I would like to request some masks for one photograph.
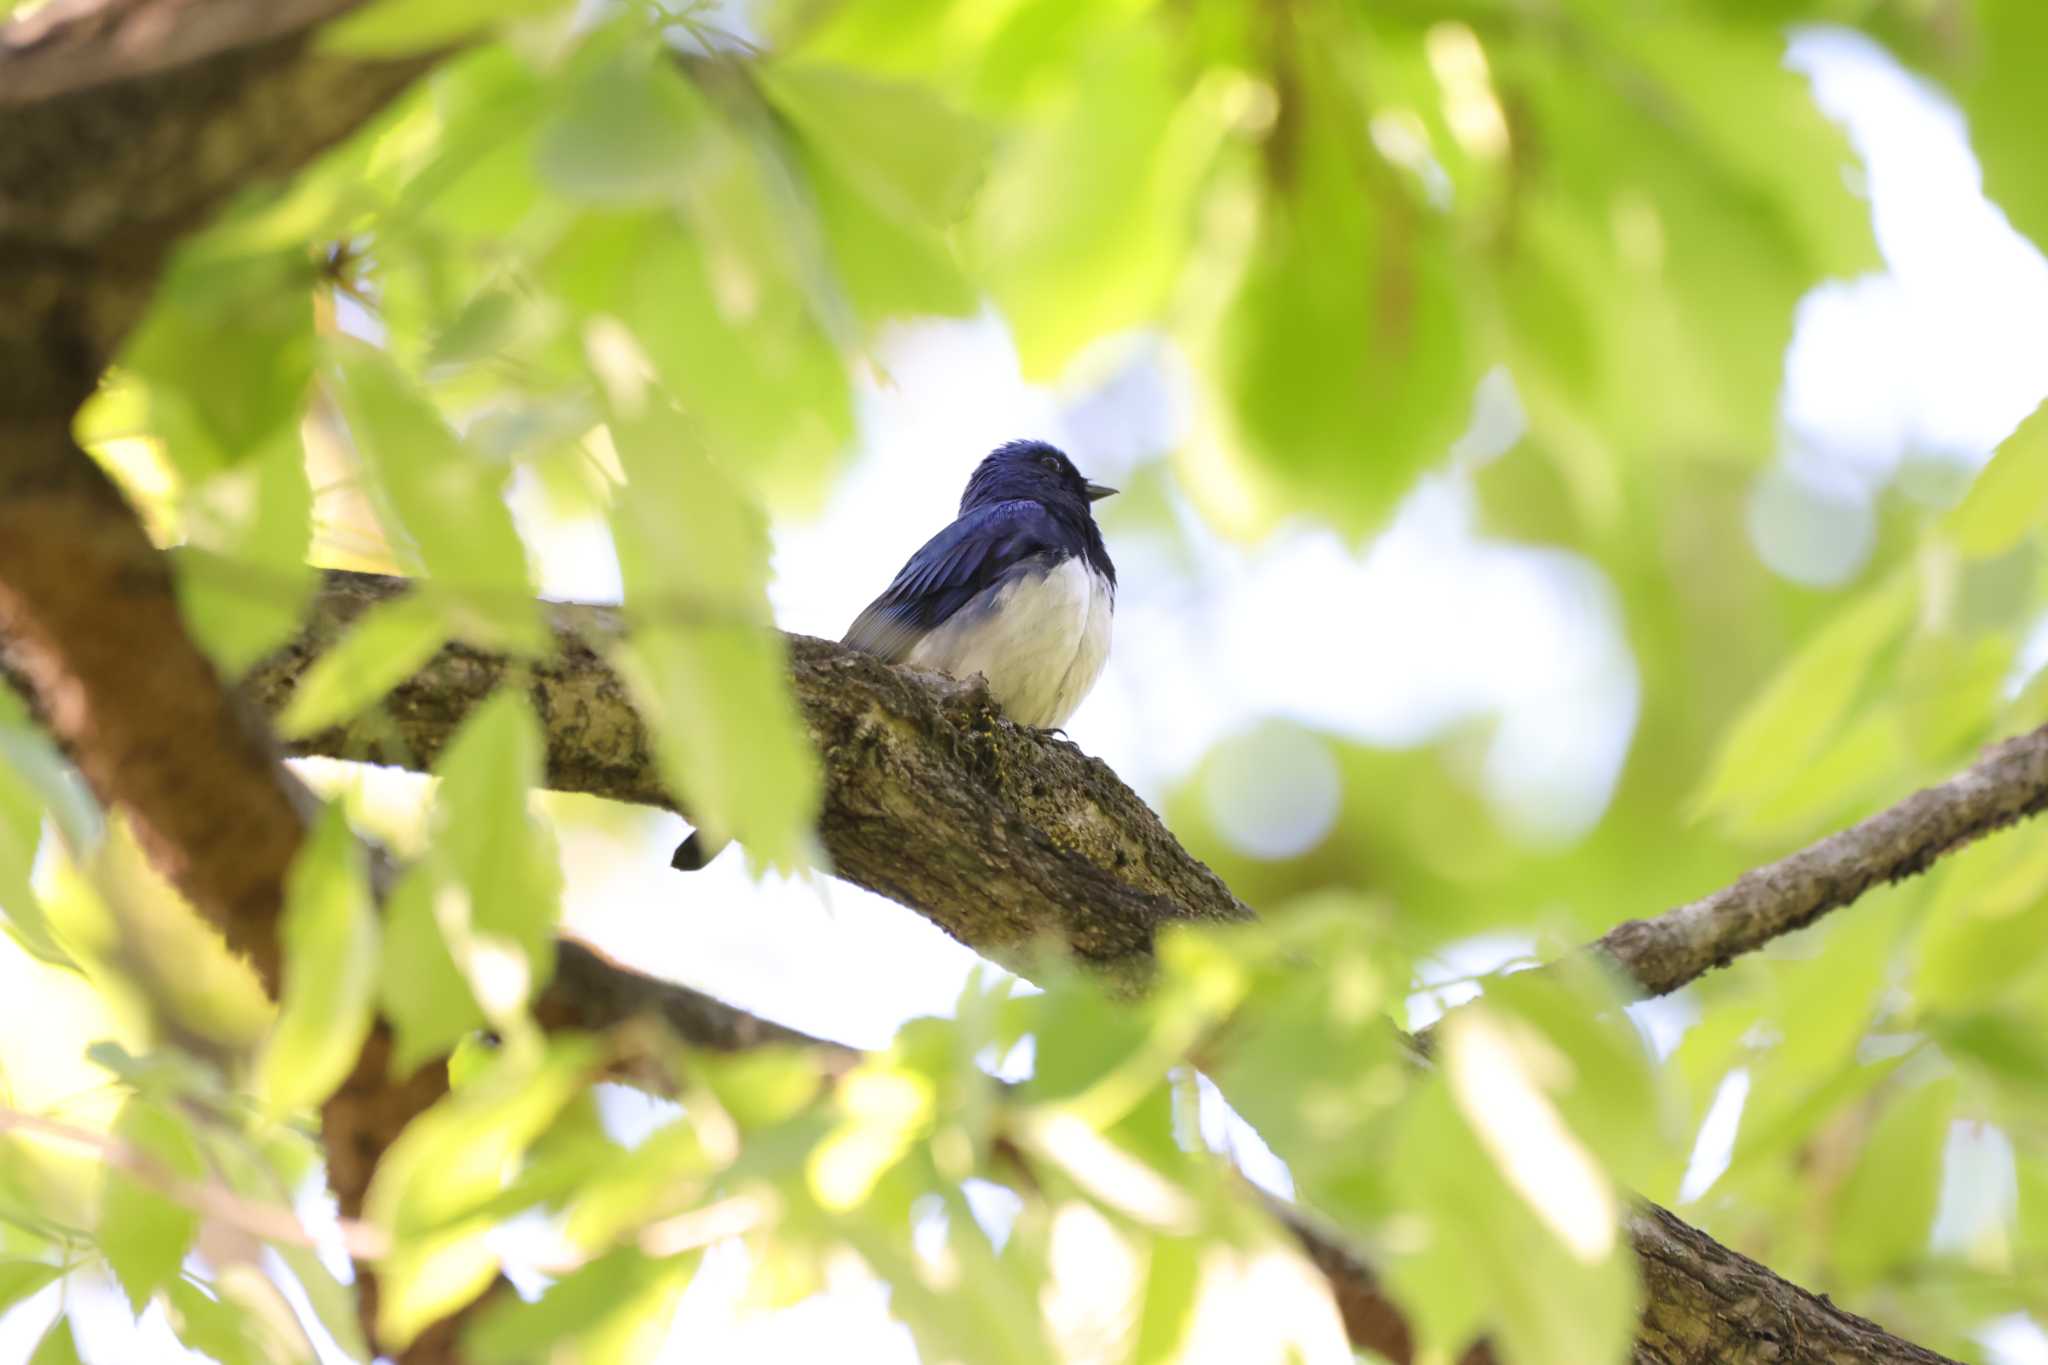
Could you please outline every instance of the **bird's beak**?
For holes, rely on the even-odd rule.
[[[1120,490],[1088,481],[1085,485],[1085,491],[1089,502],[1096,502],[1115,494]]]

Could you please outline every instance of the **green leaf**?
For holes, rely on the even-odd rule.
[[[59,1316],[45,1332],[30,1356],[27,1365],[83,1365],[72,1331],[69,1316]]]
[[[884,214],[942,229],[960,219],[983,173],[993,139],[988,128],[948,107],[927,89],[905,83],[879,80],[847,68],[800,62],[770,62],[756,69],[764,93],[797,130]]]
[[[197,1215],[124,1172],[109,1167],[105,1175],[97,1241],[138,1314],[158,1291],[175,1278],[199,1228]],[[204,1163],[196,1140],[188,1124],[168,1107],[138,1095],[125,1103],[112,1134],[174,1175],[190,1180],[203,1176]]]
[[[2048,49],[2048,11],[2028,0],[1980,0],[1974,7],[1979,31],[1965,47],[1975,67],[1958,84],[1972,144],[1983,169],[1985,193],[2037,247],[2048,247],[2048,180],[2039,155],[2039,131],[2048,117],[2048,104],[2038,79],[2040,54]]]
[[[303,738],[350,718],[420,670],[442,647],[449,635],[448,614],[430,592],[416,590],[373,605],[355,620],[339,641],[320,655],[296,686],[277,726],[285,738]]]
[[[464,1338],[464,1346],[479,1365],[518,1365],[522,1362],[553,1358],[550,1350],[566,1340],[578,1343],[578,1361],[639,1361],[649,1359],[664,1340],[668,1323],[661,1313],[690,1282],[698,1257],[695,1253],[667,1260],[654,1259],[625,1246],[585,1264],[549,1287],[538,1300],[524,1301],[505,1294],[488,1306]]]
[[[273,1114],[313,1106],[327,1098],[352,1069],[370,1029],[378,984],[379,928],[364,854],[339,803],[328,805],[296,857],[288,877],[281,930],[285,956],[285,979],[278,1017],[258,1063],[256,1088]]]
[[[0,721],[0,915],[10,935],[33,956],[52,965],[72,967],[72,959],[57,940],[30,879],[41,838],[45,808],[44,797],[29,774],[17,768],[17,763],[34,764],[47,778],[56,774],[62,762],[39,736]]]
[[[1948,1078],[1890,1095],[1883,1112],[1870,1132],[1836,1206],[1832,1245],[1838,1270],[1849,1284],[1868,1284],[1890,1271],[1908,1266],[1925,1254],[1942,1182],[1944,1148],[1957,1094],[1956,1080]]]
[[[1983,1011],[1931,1020],[1928,1029],[1950,1054],[1974,1062],[1995,1079],[2018,1090],[2048,1088],[2048,1043],[2037,1019],[2009,1009],[2001,1011]]]
[[[536,150],[536,167],[543,181],[566,197],[610,205],[668,202],[686,188],[693,158],[704,153],[705,123],[711,116],[701,96],[657,52],[606,45],[591,49],[555,112],[542,128]]]
[[[690,440],[731,459],[727,475],[788,506],[814,503],[821,478],[840,454],[852,433],[852,399],[840,347],[819,319],[812,297],[799,284],[797,267],[775,248],[787,240],[786,212],[778,213],[754,163],[730,153],[699,172],[707,179],[693,199],[692,236],[665,227],[649,234],[631,268],[628,295],[617,304],[665,387],[675,394],[697,430],[688,438],[671,432],[670,441]]]
[[[698,827],[741,840],[754,858],[768,865],[789,866],[806,859],[820,795],[815,758],[791,699],[782,639],[773,631],[765,591],[769,547],[763,515],[668,413],[653,407],[635,417],[615,417],[611,431],[629,487],[614,507],[613,522],[632,628],[614,656],[652,725],[656,752],[667,780],[686,800]]]
[[[438,868],[416,864],[400,878],[385,904],[382,965],[380,975],[380,1008],[394,1028],[393,1070],[408,1075],[424,1062],[446,1052],[461,1038],[487,1022],[451,952],[435,913],[441,878]]]
[[[498,1194],[528,1148],[595,1075],[601,1049],[590,1039],[555,1035],[544,1057],[525,1059],[507,1050],[487,1073],[414,1119],[380,1160],[365,1199],[365,1217],[394,1237],[393,1251],[380,1266],[378,1336],[386,1348],[404,1349],[422,1328],[473,1299],[496,1275],[497,1257],[485,1240],[496,1220],[483,1210]]]
[[[524,550],[502,496],[503,468],[481,458],[451,431],[432,404],[382,353],[358,343],[337,343],[334,350],[335,393],[379,497],[381,517],[396,546],[408,548],[441,594],[475,601],[476,643],[532,654],[543,654],[551,643],[532,593]]]
[[[54,1282],[65,1273],[62,1266],[32,1260],[0,1259],[0,1314]]]
[[[1219,82],[1189,88],[1163,31],[1150,25],[1132,28],[1092,50],[1077,65],[1072,82],[1048,116],[1020,127],[997,163],[972,219],[970,259],[991,287],[1014,336],[1024,371],[1032,379],[1052,374],[1086,344],[1114,331],[1153,321],[1181,273],[1194,223],[1197,194],[1229,127]]]
[[[561,870],[552,832],[529,813],[528,795],[540,782],[544,742],[524,696],[502,690],[469,715],[439,761],[430,853],[401,879],[387,904],[380,1000],[397,1033],[394,1064],[402,1071],[447,1051],[461,1036],[490,1022],[506,1022],[552,976],[554,930],[559,913]]]
[[[318,581],[307,561],[312,496],[306,473],[304,450],[295,426],[287,425],[248,459],[192,488],[182,505],[187,541],[172,557],[180,609],[201,646],[227,676],[235,678],[293,636]]]
[[[173,1280],[167,1287],[171,1325],[182,1343],[224,1365],[264,1365],[271,1359],[256,1322],[246,1311],[224,1298],[215,1298],[182,1277]]]
[[[1463,1104],[1453,1101],[1450,1084],[1437,1077],[1407,1106],[1389,1177],[1420,1226],[1391,1251],[1384,1270],[1390,1287],[1410,1318],[1420,1351],[1455,1358],[1474,1337],[1485,1333],[1505,1360],[1593,1365],[1625,1360],[1635,1325],[1637,1285],[1632,1254],[1615,1224],[1619,1205],[1567,1131],[1550,1119],[1503,1132],[1512,1121],[1506,1099],[1485,1075]],[[1533,1164],[1510,1183],[1500,1162],[1512,1155],[1545,1163],[1549,1181],[1535,1181]],[[1495,1138],[1489,1147],[1477,1135],[1476,1123],[1492,1125]],[[1473,1014],[1453,1016],[1448,1029],[1469,1027]],[[1513,1090],[1526,1097],[1526,1077]],[[1531,1198],[1543,1200],[1541,1217]]]
[[[1815,757],[1848,713],[1880,651],[1895,639],[1909,622],[1914,600],[1912,579],[1897,575],[1853,601],[1792,658],[1738,716],[1722,740],[1709,773],[1690,803],[1695,814],[1739,814],[1745,806],[1768,795]]]
[[[1137,1332],[1130,1356],[1132,1365],[1147,1365],[1179,1359],[1191,1325],[1200,1282],[1202,1242],[1196,1239],[1158,1235],[1151,1242]]]
[[[2041,404],[1999,445],[1990,461],[1978,475],[1963,500],[1947,514],[1942,527],[1966,555],[1985,559],[2006,551],[2039,526],[2048,507],[2048,403]]]
[[[196,482],[275,447],[279,439],[303,412],[314,371],[313,295],[316,283],[313,260],[301,247],[253,254],[213,250],[202,236],[181,252],[157,288],[151,308],[124,348],[120,363],[146,386],[149,426],[172,464],[188,481]]]
[[[1222,321],[1211,362],[1235,429],[1260,473],[1292,494],[1296,504],[1350,531],[1376,527],[1425,467],[1444,459],[1468,422],[1480,369],[1469,331],[1458,264],[1439,231],[1425,219],[1397,233],[1359,190],[1348,141],[1334,129],[1359,115],[1333,94],[1308,109],[1294,191],[1269,203],[1251,258]]]
[[[554,933],[560,910],[561,868],[551,828],[529,814],[529,793],[542,785],[545,741],[527,698],[519,692],[501,689],[466,719],[437,766],[441,780],[434,811],[434,858],[447,867],[468,895],[470,932],[514,945],[524,953],[529,976],[528,994],[544,985],[552,973]],[[494,1002],[472,976],[479,1000],[494,1015],[523,1005],[524,1000]]]
[[[439,0],[427,5],[414,0],[379,0],[342,16],[321,30],[319,45],[329,51],[361,57],[398,57],[453,45],[479,31],[510,20],[563,8],[563,0]]]
[[[2048,966],[2048,842],[1990,838],[1961,850],[1944,865],[1916,946],[1916,967],[1912,980],[1913,998],[1930,1011],[1975,1010],[2005,998],[2026,999],[2031,993],[2030,979]]]
[[[348,1360],[364,1365],[372,1359],[363,1336],[359,1309],[354,1286],[342,1284],[310,1248],[273,1242],[270,1247],[284,1262],[298,1281],[321,1326],[328,1332]]]

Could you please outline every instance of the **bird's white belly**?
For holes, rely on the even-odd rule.
[[[1098,679],[1108,655],[1114,588],[1076,556],[1041,575],[1026,575],[989,590],[925,637],[908,653],[907,663],[964,679],[981,673],[1007,716],[1017,723],[1039,727],[1063,725]]]

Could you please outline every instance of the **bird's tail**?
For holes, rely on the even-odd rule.
[[[728,838],[712,836],[701,829],[690,834],[676,850],[672,858],[672,867],[679,871],[690,872],[700,870],[721,853],[732,841]]]

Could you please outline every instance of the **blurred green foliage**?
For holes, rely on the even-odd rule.
[[[703,823],[777,868],[809,862],[819,786],[767,612],[770,519],[819,507],[853,443],[857,387],[888,324],[995,309],[1032,377],[1058,378],[1115,333],[1157,328],[1189,363],[1196,417],[1163,482],[1234,535],[1311,522],[1364,538],[1468,426],[1482,375],[1508,377],[1526,423],[1512,449],[1471,473],[1488,534],[1584,555],[1612,586],[1641,689],[1627,760],[1598,822],[1563,844],[1533,840],[1494,812],[1474,774],[1473,734],[1397,751],[1333,740],[1342,800],[1330,833],[1298,857],[1260,860],[1234,847],[1190,780],[1164,802],[1174,828],[1270,920],[1258,932],[1168,938],[1158,990],[1134,1007],[1064,977],[1027,996],[991,979],[836,1079],[800,1053],[673,1058],[682,1107],[630,1149],[601,1127],[589,1091],[614,1040],[539,1035],[525,1009],[549,973],[562,884],[553,835],[526,800],[542,769],[538,720],[510,694],[481,710],[444,757],[423,856],[395,882],[381,927],[337,805],[309,843],[290,887],[287,994],[263,1048],[252,987],[218,956],[9,698],[0,695],[0,890],[12,982],[68,1027],[11,1032],[0,1052],[10,1109],[63,1114],[168,1171],[277,1205],[313,1163],[305,1114],[338,1084],[376,1007],[396,1026],[402,1068],[459,1051],[455,1090],[384,1157],[366,1217],[388,1242],[379,1328],[399,1344],[493,1280],[506,1221],[540,1210],[572,1248],[538,1299],[498,1298],[469,1331],[477,1361],[641,1361],[658,1347],[706,1246],[743,1240],[757,1305],[795,1303],[856,1257],[932,1360],[1174,1359],[1222,1269],[1288,1253],[1204,1132],[1194,1061],[1287,1164],[1295,1193],[1367,1251],[1431,1348],[1486,1334],[1517,1365],[1623,1359],[1636,1282],[1616,1221],[1630,1191],[1671,1203],[1715,1097],[1748,1086],[1727,1172],[1683,1210],[1716,1234],[1930,1347],[1973,1358],[1984,1322],[2048,1308],[2048,868],[2032,833],[1997,838],[1688,990],[1683,1039],[1660,1054],[1596,981],[1498,980],[1446,1029],[1440,1069],[1416,1072],[1388,1028],[1447,945],[1502,934],[1540,955],[1690,897],[1964,763],[1981,742],[2048,719],[2021,652],[2047,597],[2048,417],[2029,418],[1953,507],[1886,492],[1870,563],[1839,592],[1788,583],[1750,549],[1745,493],[1777,448],[1784,351],[1803,295],[1877,264],[1847,145],[1784,58],[1793,25],[1857,26],[1960,103],[1992,197],[2020,231],[2048,245],[2048,10],[2034,0],[1185,0],[766,0],[735,17],[692,5],[381,0],[326,33],[337,52],[458,51],[361,135],[189,240],[80,428],[172,543],[192,629],[231,675],[286,638],[321,563],[406,571],[426,587],[366,617],[307,681],[283,725],[307,733],[365,708],[450,638],[533,658],[547,650],[512,486],[609,526],[630,627],[613,654],[652,722],[662,769]],[[311,1357],[235,1276],[190,1250],[199,1220],[155,1187],[20,1131],[0,1137],[0,1309],[100,1263],[195,1348],[222,1360]],[[1096,1337],[1058,1313],[1066,1245],[1093,1237],[1129,1283]],[[1933,1233],[1967,1133],[2015,1193],[1974,1224]],[[276,1250],[342,1349],[364,1359],[350,1292],[303,1245]],[[1136,499],[1112,531],[1174,537],[1165,495]],[[1030,1039],[1030,1079],[1003,1086],[987,1065]],[[78,1359],[61,1317],[33,1360]],[[1001,1188],[1016,1212],[995,1219],[967,1191]]]

